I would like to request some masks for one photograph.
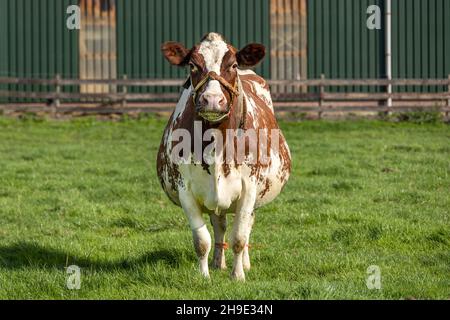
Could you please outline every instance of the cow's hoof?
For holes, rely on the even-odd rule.
[[[201,265],[200,268],[200,274],[205,278],[209,279],[210,277],[209,273],[209,269],[207,265],[205,266],[206,265]]]
[[[244,252],[243,261],[243,269],[246,271],[250,270],[251,267],[250,260],[248,253],[249,252],[245,253]]]
[[[215,269],[221,270],[225,270],[227,269],[225,256],[223,252],[224,251],[215,251],[214,254],[214,258],[212,263],[212,267]]]
[[[213,262],[212,268],[213,267],[214,269],[221,270],[226,270],[227,268],[227,267],[224,261],[222,262]]]
[[[231,279],[234,281],[243,282],[245,282],[245,276],[231,275]]]
[[[231,275],[231,279],[235,281],[244,282],[245,282],[245,275],[244,273],[240,273],[240,274],[232,272]]]

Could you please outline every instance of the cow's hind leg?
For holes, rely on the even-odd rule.
[[[200,270],[201,274],[209,279],[208,257],[211,247],[211,237],[202,216],[202,212],[199,206],[190,193],[186,192],[180,192],[180,201],[184,211],[189,221],[193,236],[194,247],[199,260]]]
[[[254,212],[253,212],[249,222],[247,237],[247,239],[243,254],[243,267],[245,271],[250,270],[251,264],[250,265],[249,248],[249,242],[250,236],[254,222],[255,218],[255,216]]]
[[[233,268],[231,276],[234,280],[245,281],[245,277],[243,263],[244,250],[248,242],[250,221],[251,221],[256,197],[256,184],[246,181],[244,184],[244,192],[239,201],[235,217],[233,223],[233,229],[231,237],[231,243],[234,255]]]
[[[221,215],[211,214],[210,218],[212,226],[213,226],[215,243],[214,252],[213,267],[222,270],[226,269],[225,255],[226,241],[225,243],[226,221],[226,215]]]

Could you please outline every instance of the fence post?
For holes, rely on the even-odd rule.
[[[388,95],[387,99],[383,102],[379,102],[380,104],[380,105],[384,106],[384,111],[380,112],[384,114],[384,116],[388,116],[390,115],[393,103],[392,96],[393,90],[393,86],[392,84],[388,84],[385,88],[386,88],[386,94]],[[388,78],[387,80],[392,81],[392,78]]]
[[[325,74],[321,74],[321,82],[319,87],[320,95],[318,117],[320,120],[322,117],[324,101],[325,88],[323,83],[325,79]]]
[[[61,79],[60,74],[56,74],[55,79],[55,98],[52,105],[52,116],[55,116],[57,113],[57,111],[60,106],[60,101],[61,85],[60,81]]]
[[[121,105],[122,107],[126,107],[127,106],[127,102],[125,96],[127,93],[127,87],[128,86],[124,85],[122,87],[122,92],[124,96],[122,100],[121,101]],[[127,80],[127,76],[125,73],[122,78],[123,80]]]

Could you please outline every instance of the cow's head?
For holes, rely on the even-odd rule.
[[[265,54],[265,47],[260,44],[250,44],[238,51],[232,46],[228,44],[220,34],[214,33],[209,33],[203,37],[199,44],[195,45],[192,49],[188,50],[182,44],[175,42],[167,42],[162,45],[161,49],[166,59],[173,65],[184,67],[185,66],[190,66],[190,76],[193,88],[193,97],[196,108],[196,112],[204,119],[212,123],[220,123],[228,117],[232,103],[236,97],[237,91],[237,68],[249,68],[254,66],[262,60]]]

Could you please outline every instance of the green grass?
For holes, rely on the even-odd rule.
[[[418,124],[365,121],[281,123],[293,155],[293,173],[287,187],[276,201],[258,211],[252,239],[252,267],[244,284],[230,281],[228,272],[212,271],[209,283],[199,276],[189,228],[181,209],[171,204],[161,190],[155,171],[155,158],[165,120],[151,118],[107,123],[87,118],[63,121],[0,118],[0,298],[53,299],[102,298],[136,299],[196,298],[204,299],[363,299],[450,298],[450,127],[443,124]],[[67,290],[66,285],[66,267],[72,264],[82,267],[81,290]],[[366,287],[367,269],[371,265],[380,266],[382,274],[382,290],[370,290]],[[227,251],[228,265],[230,269],[231,252]]]

